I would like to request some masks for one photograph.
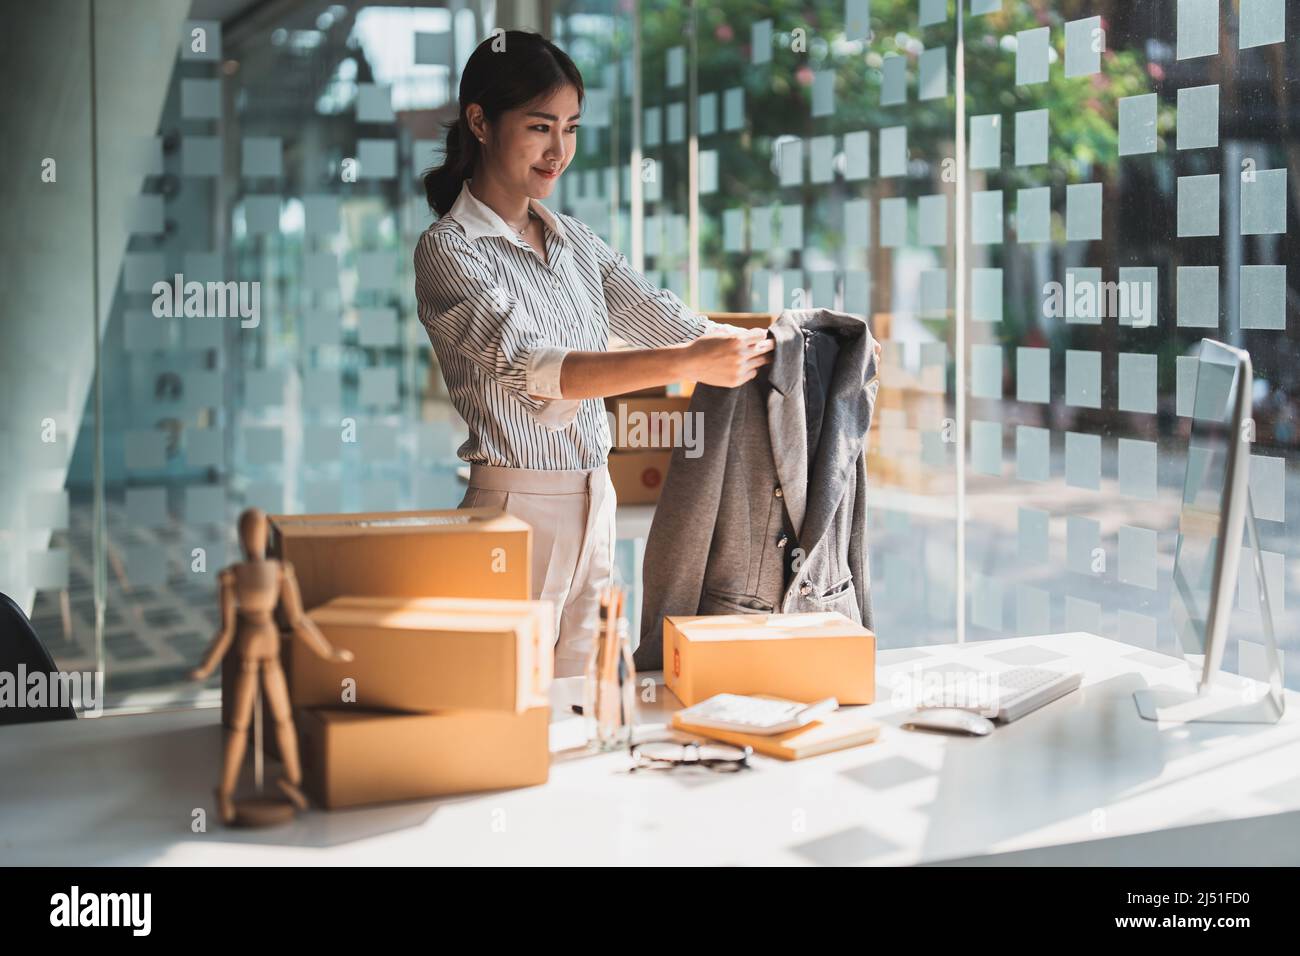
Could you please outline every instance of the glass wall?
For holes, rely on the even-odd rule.
[[[1251,487],[1278,633],[1289,636],[1288,686],[1300,686],[1295,637],[1296,537],[1294,483],[1297,408],[1295,298],[1286,263],[1295,261],[1295,109],[1284,93],[1297,77],[1295,11],[1270,2],[1058,3],[993,3],[988,15],[968,18],[965,33],[970,186],[969,441],[966,500],[968,640],[1067,630],[1093,631],[1145,651],[1179,654],[1169,606],[1199,341],[1205,336],[1249,349],[1256,378]],[[1244,553],[1224,668],[1252,676],[1265,676],[1251,551]]]
[[[272,511],[361,511],[453,507],[462,495],[456,450],[464,436],[415,313],[410,250],[430,221],[419,174],[435,162],[464,59],[494,27],[541,26],[576,59],[588,86],[577,156],[553,198],[695,309],[765,312],[821,305],[866,315],[886,352],[867,456],[873,599],[882,648],[1086,629],[1147,651],[1176,652],[1169,602],[1197,343],[1204,335],[1250,349],[1257,375],[1251,486],[1279,636],[1297,649],[1297,346],[1295,276],[1297,16],[1283,0],[841,0],[782,4],[577,0],[540,4],[532,22],[514,5],[246,4],[233,14],[157,0],[99,6],[92,35],[89,3],[64,0],[28,12],[32,51],[73,42],[83,51],[64,78],[71,100],[11,82],[8,95],[57,118],[58,142],[17,129],[22,168],[59,170],[44,191],[14,190],[6,236],[2,431],[14,454],[0,464],[0,589],[19,598],[64,669],[105,668],[111,704],[149,706],[194,697],[181,679],[216,628],[215,573],[236,555],[233,518],[250,503]],[[1250,674],[1262,667],[1250,553],[1245,554],[1225,667]],[[185,282],[218,283],[231,294],[225,319],[187,313]],[[50,268],[74,254],[87,264],[73,276]],[[1300,655],[1289,653],[1287,686],[1300,686]],[[16,50],[8,74],[38,73]],[[47,303],[39,317],[18,313],[17,301]],[[37,244],[14,224],[42,222]]]

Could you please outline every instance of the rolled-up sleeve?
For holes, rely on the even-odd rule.
[[[557,428],[566,426],[576,414],[580,400],[563,400],[560,388],[560,369],[568,350],[549,341],[519,300],[496,282],[489,267],[463,236],[445,232],[426,232],[417,244],[414,258],[418,314],[434,346],[456,351],[509,391],[545,425]]]
[[[669,290],[658,288],[629,264],[625,256],[613,249],[587,227],[583,226],[595,251],[601,272],[602,283],[612,334],[631,344],[647,348],[667,346],[691,341],[709,332],[734,334],[745,331],[734,326],[716,323],[686,306],[677,295]]]

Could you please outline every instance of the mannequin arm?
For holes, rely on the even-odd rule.
[[[307,615],[303,611],[300,594],[292,564],[283,561],[282,569],[281,605],[288,621],[295,634],[304,640],[308,647],[321,658],[337,663],[350,662],[353,658],[351,651],[334,648]]]
[[[226,653],[234,636],[236,603],[234,572],[228,567],[220,573],[221,626],[209,647],[200,666],[190,672],[191,679],[204,680],[209,676]]]

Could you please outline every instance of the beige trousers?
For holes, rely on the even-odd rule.
[[[472,464],[468,490],[459,507],[498,507],[528,523],[533,530],[531,567],[532,599],[552,601],[556,610],[558,636],[555,649],[555,677],[582,675],[599,626],[599,602],[601,590],[610,584],[614,565],[616,494],[605,466],[587,470],[535,470]]]

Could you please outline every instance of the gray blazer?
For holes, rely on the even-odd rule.
[[[634,661],[641,670],[661,669],[663,616],[835,610],[868,627],[872,626],[869,567],[866,548],[866,481],[864,447],[878,389],[875,343],[864,318],[825,309],[785,310],[768,332],[776,341],[773,362],[740,388],[697,386],[688,411],[701,416],[703,454],[689,459],[683,447],[675,448],[644,551],[640,644]]]

